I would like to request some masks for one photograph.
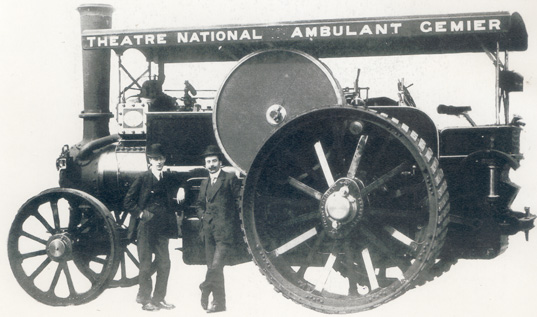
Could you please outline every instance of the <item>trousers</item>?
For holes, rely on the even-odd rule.
[[[226,300],[224,275],[223,271],[227,254],[229,250],[230,246],[226,243],[216,240],[211,230],[204,230],[205,248],[205,253],[207,265],[207,270],[205,280],[200,286],[201,289],[208,294],[212,293],[214,304],[218,304],[225,305]]]
[[[138,230],[138,242],[137,246],[140,264],[139,269],[139,289],[138,296],[144,305],[152,301],[157,302],[163,301],[166,295],[168,280],[170,272],[171,264],[169,252],[169,238],[161,235],[153,230],[145,223],[140,223]],[[152,286],[152,254],[155,253],[156,275],[156,284],[151,298]]]

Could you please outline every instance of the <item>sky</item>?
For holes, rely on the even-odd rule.
[[[0,250],[1,302],[3,311],[24,316],[37,313],[41,316],[83,316],[97,313],[105,315],[128,313],[134,315],[143,313],[134,302],[135,288],[108,290],[91,303],[74,307],[49,307],[38,303],[27,295],[15,281],[8,264],[6,246],[9,227],[19,207],[28,199],[45,189],[58,186],[55,162],[64,144],[72,145],[82,139],[82,121],[78,116],[82,108],[82,77],[79,16],[76,7],[87,2],[62,0],[32,1],[3,1],[0,5],[0,32],[2,69],[0,80],[0,95],[4,104],[0,122],[3,174],[0,180],[0,197],[4,218],[0,227]],[[212,1],[138,1],[101,1],[114,6],[113,26],[120,29],[264,23],[283,21],[497,11],[519,12],[525,21],[529,36],[529,49],[524,52],[515,52],[510,55],[510,67],[524,76],[524,92],[511,94],[511,112],[521,115],[527,124],[522,135],[522,148],[525,158],[520,169],[511,174],[511,179],[522,187],[513,207],[516,211],[530,205],[536,213],[535,191],[537,184],[534,168],[537,164],[536,136],[537,98],[537,7],[532,0],[454,1],[318,1],[248,1],[244,0]],[[440,278],[372,311],[360,313],[360,316],[384,316],[395,313],[401,316],[503,316],[509,314],[535,314],[537,293],[537,245],[535,233],[530,233],[530,241],[525,243],[523,233],[512,237],[507,251],[494,260],[462,260]],[[494,68],[485,54],[453,54],[432,56],[407,56],[330,59],[323,60],[343,87],[352,87],[357,68],[361,69],[360,83],[371,88],[370,95],[397,98],[397,78],[404,78],[419,108],[431,116],[439,128],[467,124],[463,119],[442,117],[434,112],[438,103],[473,107],[472,116],[478,124],[491,124],[494,120]],[[273,290],[251,262],[238,267],[226,268],[229,298],[227,316],[319,315],[284,298]],[[180,306],[175,312],[158,312],[162,315],[178,314],[183,310],[192,316],[205,314],[198,306],[198,284],[203,277],[204,267],[183,265],[179,255],[174,254],[168,301]],[[179,80],[189,79],[198,89],[216,89],[234,64],[201,64],[181,66]]]

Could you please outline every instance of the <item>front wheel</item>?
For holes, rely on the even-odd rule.
[[[11,268],[15,277],[24,290],[35,299],[45,304],[54,306],[79,305],[93,300],[105,290],[117,269],[119,261],[119,241],[114,222],[106,206],[92,196],[79,190],[63,188],[54,188],[45,191],[27,201],[19,210],[11,227],[8,240],[8,252]]]
[[[272,284],[287,297],[311,309],[328,313],[350,313],[371,309],[399,296],[411,287],[421,274],[425,273],[438,255],[444,241],[447,228],[448,200],[447,186],[437,160],[421,138],[406,125],[386,115],[361,109],[341,108],[314,111],[295,120],[283,127],[268,140],[257,155],[247,176],[243,193],[242,217],[244,234],[254,261]]]

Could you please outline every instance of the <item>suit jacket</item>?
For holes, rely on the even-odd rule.
[[[153,212],[153,217],[147,223],[153,232],[172,238],[176,238],[178,234],[177,218],[171,204],[173,199],[171,178],[164,172],[161,181],[166,193],[165,201],[158,202],[164,208],[151,208],[148,205],[149,199],[153,192],[154,187],[158,181],[151,171],[148,170],[137,177],[129,188],[124,200],[124,207],[131,215],[131,217],[137,217],[145,210],[150,208]]]
[[[238,215],[239,193],[241,185],[240,181],[234,173],[229,173],[221,170],[215,184],[210,185],[210,178],[203,180],[200,186],[200,190],[197,203],[197,211],[198,215],[203,222],[203,230],[205,234],[212,233],[216,241],[220,241],[229,244],[234,244],[235,227],[237,226]]]

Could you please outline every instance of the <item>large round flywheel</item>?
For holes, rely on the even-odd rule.
[[[45,191],[30,199],[20,208],[11,227],[8,240],[8,252],[10,264],[15,277],[24,290],[35,299],[48,305],[58,306],[83,304],[94,299],[105,290],[117,270],[119,261],[119,241],[116,226],[106,206],[92,196],[79,190],[63,188],[54,188]]]
[[[279,49],[259,51],[251,54],[241,59],[225,80],[217,95],[213,115],[213,124],[217,141],[229,161],[243,172],[247,172],[257,153],[266,139],[284,124],[304,113],[319,107],[342,105],[344,98],[338,83],[329,70],[323,63],[309,55],[300,51]]]
[[[253,162],[245,182],[242,215],[244,233],[253,259],[272,284],[287,297],[312,309],[328,313],[349,313],[371,309],[397,297],[413,286],[413,282],[419,280],[420,274],[426,274],[439,254],[447,232],[448,195],[446,182],[433,152],[417,134],[396,119],[374,111],[351,108],[315,110],[296,119],[278,130],[264,145]]]

